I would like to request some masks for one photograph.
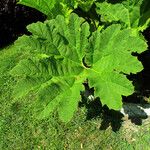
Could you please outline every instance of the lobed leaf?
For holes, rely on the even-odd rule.
[[[123,26],[125,25],[124,29],[125,28],[132,28],[137,32],[142,31],[148,27],[150,20],[150,13],[148,13],[148,11],[142,13],[141,9],[142,9],[143,0],[132,0],[130,1],[126,0],[121,3],[111,4],[113,3],[104,2],[100,3],[96,3],[97,8],[96,10],[99,15],[101,15],[103,23],[104,22],[112,22],[117,21],[115,22],[120,22],[124,25]],[[143,9],[144,11],[144,8]]]
[[[66,17],[68,17],[75,7],[76,9],[78,5],[78,2],[75,0],[18,0],[20,1],[16,4],[19,4],[31,7],[36,9],[44,14],[50,19],[54,18],[58,15],[62,15]]]
[[[20,4],[28,6],[36,9],[40,11],[46,15],[48,16],[52,8],[53,8],[57,1],[55,0],[19,0],[18,4]]]
[[[115,110],[119,110],[122,106],[122,95],[126,96],[130,95],[134,92],[134,88],[132,84],[124,75],[116,73],[117,72],[108,72],[110,71],[99,72],[99,68],[95,68],[95,71],[93,68],[93,71],[89,73],[89,77],[88,75],[89,80],[89,84],[91,87],[95,87],[95,96],[99,96],[101,101],[103,105],[107,105],[110,108]]]
[[[147,44],[140,36],[133,36],[131,29],[122,29],[121,24],[114,24],[101,31],[98,28],[91,36],[89,24],[82,18],[72,13],[69,18],[59,15],[54,19],[46,21],[43,23],[35,23],[28,26],[28,30],[31,32],[31,36],[24,36],[16,42],[16,47],[19,51],[21,50],[28,53],[27,57],[20,61],[11,71],[11,75],[21,78],[15,88],[16,97],[22,97],[29,93],[30,91],[35,90],[38,98],[36,107],[40,113],[38,116],[39,119],[47,117],[52,111],[57,110],[58,113],[61,120],[67,122],[71,119],[77,107],[78,102],[80,98],[80,92],[83,88],[82,83],[87,79],[88,79],[90,86],[95,88],[95,95],[100,97],[103,105],[107,105],[109,108],[117,110],[121,108],[122,102],[122,95],[127,96],[134,92],[134,88],[131,82],[126,78],[125,74],[135,73],[140,71],[143,69],[142,65],[132,53],[135,52],[140,53],[147,49]]]
[[[49,100],[48,104],[45,106],[44,106],[42,111],[38,117],[39,119],[43,118],[48,117],[51,112],[56,109],[57,109],[60,119],[66,122],[70,121],[74,114],[74,113],[77,109],[78,103],[80,99],[80,91],[83,90],[83,85],[82,87],[83,80],[76,80],[71,86],[65,82],[64,82],[62,78],[57,78],[57,83],[56,81],[54,86],[52,83],[52,87],[53,91],[48,88],[46,89],[50,91],[48,92],[42,91],[42,93],[41,94]],[[62,83],[61,85],[59,84]],[[47,94],[48,93],[50,94]]]
[[[17,99],[20,98],[25,97],[23,96],[29,95],[27,94],[31,91],[34,91],[40,87],[43,82],[46,82],[48,79],[45,79],[41,77],[37,78],[39,77],[27,77],[23,79],[18,81],[14,88],[13,93],[13,98]],[[50,79],[51,77],[48,78]]]
[[[106,21],[111,22],[116,21],[120,21],[124,23],[128,26],[130,27],[130,18],[129,14],[130,16],[128,9],[126,7],[125,8],[123,4],[113,4],[105,2],[101,3],[98,3],[96,4],[97,8],[97,10],[96,10],[98,14],[102,15],[102,21]]]
[[[61,47],[60,52],[63,57],[67,57],[69,59],[78,63],[81,63],[83,58],[85,54],[85,51],[88,45],[88,38],[90,34],[89,29],[89,25],[84,19],[79,17],[75,14],[72,14],[69,19],[68,22],[67,24],[67,22],[63,16],[58,16],[55,21],[55,24],[59,25],[57,27],[61,36],[65,38],[64,39],[66,42],[65,47]]]
[[[105,105],[105,104],[110,108],[118,110],[121,106],[122,105],[121,98],[122,100],[122,95],[126,96],[131,94],[134,92],[134,88],[131,82],[125,77],[124,73],[126,74],[135,73],[140,71],[143,69],[142,64],[138,61],[136,57],[132,56],[132,52],[137,52],[141,53],[143,51],[147,48],[147,45],[144,40],[137,36],[138,37],[133,37],[132,34],[131,30],[126,29],[122,30],[121,29],[121,25],[112,25],[107,28],[101,33],[98,31],[95,32],[90,39],[90,48],[92,49],[93,55],[93,63],[91,69],[88,70],[88,80],[91,87],[95,87],[95,95],[100,97],[102,104]]]

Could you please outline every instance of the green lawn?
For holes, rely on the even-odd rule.
[[[4,50],[0,51],[0,110],[0,149],[3,150],[81,150],[134,150],[150,150],[150,119],[145,120],[141,127],[133,124],[127,119],[125,119],[120,122],[120,118],[114,114],[108,113],[105,114],[104,112],[95,118],[87,119],[87,115],[89,116],[101,112],[94,105],[89,106],[88,109],[84,107],[79,108],[72,121],[67,124],[65,124],[60,121],[55,113],[50,116],[47,120],[35,120],[34,103],[34,95],[31,94],[24,99],[13,100],[11,96],[12,88],[15,84],[15,80],[9,76],[7,70],[13,66],[13,63],[17,62],[18,57],[20,60],[20,55],[13,50],[13,48],[9,48]],[[4,61],[7,60],[8,55],[13,57],[9,61],[10,61],[9,65]],[[16,61],[12,61],[15,57]]]

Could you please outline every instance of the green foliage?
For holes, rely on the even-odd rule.
[[[38,114],[36,118],[40,119],[48,117],[51,112],[57,111],[61,120],[67,122],[73,117],[74,113],[77,109],[79,100],[81,99],[80,92],[84,90],[84,86],[82,84],[87,80],[90,87],[94,87],[95,90],[94,97],[100,97],[101,104],[106,105],[111,109],[118,110],[122,107],[122,96],[126,96],[130,95],[135,91],[131,81],[128,80],[126,76],[132,73],[134,74],[141,71],[143,67],[141,63],[136,57],[131,54],[136,53],[141,53],[147,49],[147,44],[140,32],[147,28],[149,24],[150,18],[148,7],[149,3],[143,0],[119,1],[114,2],[110,1],[81,0],[59,0],[61,1],[55,0],[20,0],[17,4],[23,4],[34,8],[47,15],[48,19],[44,23],[38,22],[27,26],[28,31],[32,34],[30,36],[24,35],[15,42],[13,47],[15,50],[13,55],[9,55],[7,59],[3,58],[0,65],[1,74],[8,72],[17,80],[16,86],[13,87],[13,98],[17,100],[26,96],[31,93],[35,93],[35,108]],[[15,55],[17,56],[15,61],[13,61]]]
[[[54,18],[59,14],[63,14],[61,15],[67,16],[72,12],[74,8],[77,8],[78,4],[78,0],[19,0],[18,4],[22,4],[36,9],[43,13],[43,14],[47,15],[48,18]],[[79,1],[84,8],[85,3],[87,5],[87,2],[84,2],[84,3]],[[89,2],[88,3],[89,5]]]
[[[53,8],[57,1],[55,0],[20,0],[18,3],[18,4],[22,4],[27,6],[32,7],[38,10],[47,15],[49,15],[50,12],[52,8]]]
[[[89,11],[95,1],[96,0],[19,0],[18,4],[20,4],[28,6],[34,8],[38,10],[44,14],[47,15],[47,16],[49,19],[54,18],[58,15],[60,14],[65,16],[66,17],[75,9],[79,6],[82,10],[87,11]]]
[[[113,3],[104,2],[100,3],[96,3],[97,7],[97,13],[102,16],[102,21],[107,22],[118,22],[122,23],[125,28],[133,28],[134,30],[141,31],[145,30],[149,25],[150,21],[150,14],[149,10],[145,7],[143,7],[143,0],[132,0],[130,1],[126,0],[121,3],[111,4]]]
[[[33,34],[30,36],[24,36],[20,38],[16,42],[18,49],[24,51],[25,53],[29,53],[26,58],[21,60],[11,71],[10,74],[19,78],[18,82],[14,88],[14,92],[13,96],[16,98],[20,98],[26,95],[31,91],[37,93],[37,98],[38,112],[40,112],[37,118],[44,118],[49,116],[52,111],[57,111],[61,120],[68,122],[72,117],[77,108],[80,97],[80,93],[83,89],[83,82],[88,79],[90,87],[95,87],[95,96],[100,96],[102,104],[116,110],[120,109],[122,104],[121,99],[121,95],[128,96],[134,92],[134,88],[131,82],[126,78],[125,74],[135,73],[141,71],[143,67],[136,57],[132,56],[132,52],[142,53],[147,47],[146,42],[138,36],[136,37],[132,36],[132,31],[129,29],[121,29],[121,25],[117,24],[112,25],[101,31],[97,30],[90,35],[90,24],[76,14],[72,13],[68,19],[60,15],[59,15],[54,19],[46,21],[43,23],[39,22],[30,25],[26,28]],[[86,64],[89,64],[88,68]]]
[[[80,8],[87,12],[88,11],[89,11],[93,4],[96,0],[77,0],[78,4]]]
[[[48,18],[53,18],[59,14],[62,14],[66,16],[66,15],[70,14],[71,10],[72,12],[73,7],[75,7],[75,1],[69,0],[19,0],[18,4],[22,4],[36,9],[43,13],[43,14],[47,15]]]
[[[145,30],[149,25],[150,27],[150,8],[149,10],[150,6],[150,1],[144,0],[143,1],[143,2],[141,6],[141,13],[140,22],[140,26],[143,26]]]

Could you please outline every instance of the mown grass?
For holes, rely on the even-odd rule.
[[[87,119],[87,114],[88,110],[84,107],[79,108],[73,119],[69,123],[65,124],[61,122],[58,118],[56,113],[51,114],[49,118],[44,120],[36,120],[33,105],[34,101],[34,97],[32,94],[23,99],[17,100],[13,100],[11,95],[12,89],[16,82],[12,77],[8,75],[7,70],[3,69],[4,67],[0,69],[1,73],[0,78],[0,138],[0,149],[3,150],[67,150],[118,150],[150,150],[150,125],[149,123],[150,119],[144,122],[142,126],[137,126],[131,123],[128,119],[124,121],[116,118],[116,117],[109,113],[99,115],[95,118]],[[12,55],[12,59],[18,59],[19,55],[16,53],[13,54],[11,49],[7,49],[0,52],[0,59],[3,60],[8,56]],[[15,61],[10,61],[10,65],[4,66],[8,69],[10,69]],[[92,116],[92,114],[94,109],[90,112]],[[116,126],[116,132],[113,131]],[[87,109],[93,109],[91,107]]]

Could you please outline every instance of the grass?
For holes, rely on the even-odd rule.
[[[83,150],[146,150],[150,150],[150,125],[149,123],[150,119],[145,120],[141,126],[137,126],[133,124],[127,119],[122,120],[114,114],[109,113],[105,112],[101,113],[101,111],[96,112],[97,109],[92,109],[92,102],[87,109],[84,107],[79,108],[73,119],[69,123],[65,124],[60,121],[55,113],[51,114],[47,120],[35,120],[34,105],[34,99],[32,94],[23,99],[17,100],[13,100],[11,96],[12,88],[16,83],[14,79],[10,76],[4,68],[7,67],[7,69],[11,68],[13,64],[10,60],[10,66],[2,66],[1,60],[0,65],[1,74],[0,77],[0,141],[0,149],[5,150]],[[12,53],[11,47],[10,49],[6,49],[0,52],[0,59],[3,60],[7,59],[7,56],[12,55],[12,59],[18,58],[18,53]],[[87,119],[87,115],[94,115],[94,113],[100,113],[100,115],[96,117],[91,117],[91,119]]]

